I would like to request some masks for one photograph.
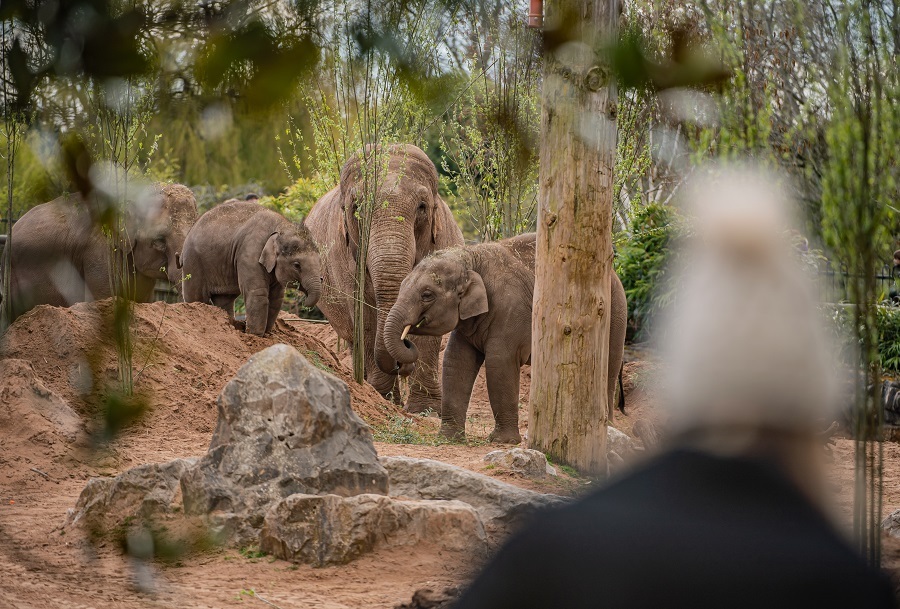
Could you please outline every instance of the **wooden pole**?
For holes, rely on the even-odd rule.
[[[616,90],[606,61],[599,52],[602,43],[615,33],[619,10],[619,0],[545,0],[545,52],[540,153],[540,181],[535,284],[532,329],[532,375],[528,445],[587,474],[604,476],[607,472],[607,374],[610,321],[610,274],[612,270],[611,224],[616,136]]]

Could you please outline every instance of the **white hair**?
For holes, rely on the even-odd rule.
[[[665,400],[670,409],[670,431],[675,433],[717,428],[775,430],[806,435],[820,429],[822,420],[835,414],[833,349],[823,326],[809,277],[803,273],[785,234],[790,225],[791,200],[783,180],[772,174],[745,167],[709,170],[689,184],[682,199],[693,230],[683,243],[684,250],[675,272],[678,290],[673,310],[663,319],[662,350],[667,367]]]

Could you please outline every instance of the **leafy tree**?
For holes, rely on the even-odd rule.
[[[652,323],[655,316],[670,304],[675,288],[668,280],[668,269],[672,262],[670,254],[672,245],[679,232],[679,218],[675,208],[654,203],[639,209],[633,217],[629,237],[619,242],[615,267],[625,289],[629,312],[629,326],[637,339],[648,339],[652,334]]]
[[[453,182],[455,195],[465,207],[475,232],[482,241],[491,241],[533,230],[536,213],[538,161],[536,146],[540,124],[540,76],[537,37],[526,25],[524,16],[513,12],[513,6],[506,6],[489,16],[487,22],[479,23],[477,15],[469,14],[467,22],[474,25],[475,38],[471,54],[464,62],[469,81],[449,112],[441,142],[445,154],[440,166]]]

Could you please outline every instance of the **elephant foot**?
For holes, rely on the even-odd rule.
[[[490,443],[513,444],[521,444],[522,438],[518,430],[519,429],[500,429],[496,428],[490,435],[488,439]]]
[[[411,414],[419,414],[426,413],[430,416],[440,416],[441,410],[441,397],[425,396],[413,394],[411,393],[408,398],[405,411]]]
[[[465,442],[466,438],[464,426],[460,426],[443,422],[439,431],[439,435],[450,440],[458,442]]]

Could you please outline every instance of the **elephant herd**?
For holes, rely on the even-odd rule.
[[[397,376],[409,376],[408,413],[440,412],[442,435],[464,439],[466,413],[476,375],[484,364],[495,427],[491,441],[519,443],[518,402],[520,367],[530,361],[532,296],[534,284],[535,234],[528,234],[494,243],[465,246],[460,228],[439,193],[436,167],[423,151],[412,145],[395,144],[379,149],[377,156],[370,147],[353,155],[342,168],[339,184],[316,203],[303,223],[297,224],[255,202],[230,200],[199,216],[192,192],[182,185],[157,186],[125,210],[122,229],[113,243],[97,225],[95,210],[78,196],[66,196],[31,209],[16,223],[12,241],[2,255],[11,259],[10,291],[12,320],[39,304],[63,306],[112,296],[111,267],[128,270],[131,297],[143,303],[151,300],[155,281],[165,279],[180,286],[186,302],[206,302],[224,308],[233,320],[233,302],[242,294],[246,305],[246,331],[260,336],[273,328],[288,284],[297,284],[306,295],[306,306],[317,304],[340,338],[350,343],[354,334],[354,296],[357,272],[364,267],[366,273],[364,318],[366,379],[382,394],[399,402]],[[613,273],[608,396],[611,412],[624,349],[626,303],[621,283]],[[362,196],[371,196],[372,175],[378,175],[368,231],[359,221]],[[441,337],[451,333],[444,355],[442,379],[437,375]],[[361,261],[359,242],[369,242]]]

